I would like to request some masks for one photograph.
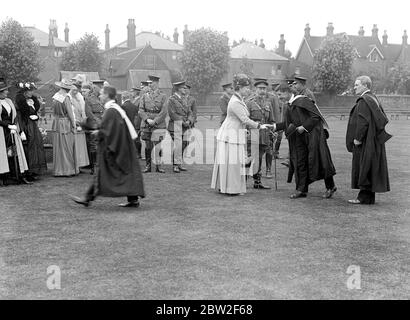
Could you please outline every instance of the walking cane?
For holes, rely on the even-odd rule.
[[[278,189],[277,178],[277,157],[275,153],[274,156],[274,173],[275,187],[275,191],[279,190]],[[273,138],[273,148],[274,150],[277,141],[278,135],[275,133],[274,132],[275,138],[274,140]]]
[[[18,171],[19,169],[17,155],[17,146],[15,140],[14,133],[11,132],[12,145],[12,149],[14,161],[15,170],[16,180],[18,184],[19,179],[19,175]]]
[[[74,127],[73,133],[74,131],[73,138],[74,136],[73,152],[74,164],[75,174],[77,174],[77,162],[76,145],[76,130]],[[78,172],[79,174],[79,170],[78,168]]]

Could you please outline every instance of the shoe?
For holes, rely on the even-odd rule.
[[[151,172],[151,166],[147,165],[143,171],[143,173],[147,173]]]
[[[179,166],[178,166],[180,171],[182,172],[187,171],[187,169],[181,166],[181,165]]]
[[[173,170],[175,174],[176,173],[180,173],[180,168],[178,166],[174,166]]]
[[[262,185],[264,184],[259,183],[255,183],[254,185],[254,189],[271,189],[271,187],[267,186]]]
[[[32,185],[34,183],[29,181],[24,177],[21,178],[21,183],[28,185]]]
[[[86,207],[90,206],[89,205],[89,201],[83,198],[78,197],[74,196],[71,197],[71,198],[75,203],[80,204]]]
[[[356,199],[352,199],[354,200],[349,200],[347,201],[351,204],[362,204],[360,200]]]
[[[268,179],[272,179],[273,177],[273,176],[270,170],[267,170],[266,173],[266,178]]]
[[[165,169],[164,171],[160,166],[156,166],[156,172],[161,173],[165,173]]]
[[[297,191],[297,192],[291,195],[290,198],[293,199],[302,198],[306,198],[307,196],[307,194],[303,192]]]
[[[325,193],[323,194],[323,198],[327,199],[332,198],[333,194],[337,191],[337,188],[335,187],[332,189],[327,189]]]
[[[131,208],[136,208],[140,206],[140,202],[137,200],[135,201],[133,201],[117,205],[120,207],[129,208],[133,207]]]

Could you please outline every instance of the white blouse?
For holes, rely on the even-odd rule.
[[[12,108],[8,102],[4,99],[2,100],[0,100],[0,103],[2,107],[5,107],[3,108],[7,111],[8,115],[10,115]]]

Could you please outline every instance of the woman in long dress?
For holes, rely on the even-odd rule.
[[[0,176],[1,184],[4,185],[8,184],[8,179],[16,177],[17,183],[21,182],[27,184],[31,184],[31,182],[27,181],[24,176],[28,169],[28,167],[20,134],[21,132],[19,124],[17,120],[17,112],[12,100],[8,98],[8,86],[4,79],[0,78]]]
[[[53,175],[57,177],[62,176],[72,176],[78,174],[78,168],[76,164],[75,149],[75,140],[74,135],[76,131],[76,126],[70,99],[68,96],[69,91],[76,88],[69,80],[64,79],[60,82],[56,82],[56,85],[61,89],[53,97],[53,104],[54,118],[52,128],[54,133],[53,138]]]
[[[227,116],[220,128],[217,135],[217,146],[211,186],[213,189],[217,189],[221,193],[235,195],[246,193],[246,171],[245,167],[246,153],[246,128],[253,129],[267,129],[269,125],[257,123],[249,118],[249,112],[244,100],[250,93],[250,79],[244,74],[235,75],[233,83],[235,91],[229,102],[227,110]]]
[[[85,101],[78,88],[70,90],[69,95],[72,106],[74,118],[77,130],[74,136],[75,138],[76,162],[77,168],[87,167],[90,164],[89,159],[85,132],[82,129],[81,124],[85,122],[87,118],[85,112]]]
[[[20,118],[21,129],[26,139],[25,143],[24,143],[29,170],[28,179],[35,179],[36,175],[41,175],[47,171],[47,164],[43,142],[43,138],[39,129],[38,124],[39,117],[38,112],[41,106],[40,100],[34,92],[36,88],[33,83],[20,83],[18,92],[16,96],[16,105]]]

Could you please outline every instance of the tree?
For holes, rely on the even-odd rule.
[[[283,55],[281,53],[278,46],[275,46],[274,52],[285,57],[289,59],[292,57],[292,53],[289,49],[285,48],[285,51]]]
[[[68,47],[63,54],[62,58],[61,67],[62,70],[71,71],[81,71],[96,72],[100,72],[102,67],[103,61],[99,48],[100,44],[98,37],[93,34],[86,33],[82,38]]]
[[[323,91],[330,94],[336,94],[341,93],[347,89],[352,80],[352,66],[354,58],[354,48],[350,40],[344,35],[340,35],[336,36],[328,37],[323,40],[319,49],[314,54],[314,65],[313,69],[314,73],[314,79],[318,82],[318,86]]]
[[[215,87],[219,84],[223,77],[228,71],[229,64],[230,49],[228,43],[229,39],[226,35],[208,28],[201,28],[190,33],[189,37],[186,41],[180,60],[182,67],[182,71],[186,79],[192,86],[193,93],[197,95],[200,102],[204,102],[206,95],[212,92]]]
[[[389,93],[404,94],[410,94],[410,65],[402,63],[396,63],[388,70],[386,91]]]
[[[9,84],[15,84],[21,81],[33,82],[38,81],[38,76],[43,66],[40,59],[39,50],[39,46],[35,43],[33,38],[30,33],[23,28],[20,23],[12,19],[9,19],[1,24],[0,31],[0,76],[4,77]]]

